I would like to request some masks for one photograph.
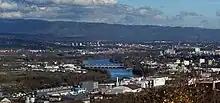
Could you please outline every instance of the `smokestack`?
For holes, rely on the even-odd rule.
[[[119,86],[119,78],[117,76],[116,86]]]

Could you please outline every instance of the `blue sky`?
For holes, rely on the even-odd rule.
[[[180,12],[181,11],[185,11],[194,12],[202,14],[207,17],[214,18],[216,17],[216,11],[220,9],[220,0],[119,0],[119,3],[124,4],[126,4],[131,5],[136,7],[149,6],[153,8],[156,8],[161,10],[167,14],[168,15],[174,15]]]

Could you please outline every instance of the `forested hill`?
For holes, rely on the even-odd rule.
[[[34,20],[12,19],[0,19],[0,36],[12,36],[16,37],[16,36],[32,38],[38,37],[39,38],[41,37],[48,40],[53,39],[53,37],[57,39],[62,38],[75,38],[85,40],[103,40],[118,41],[122,40],[127,41],[148,41],[159,40],[182,41],[196,41],[198,40],[203,41],[207,40],[208,41],[216,41],[220,40],[220,30],[216,29],[207,29],[188,27],[164,27],[160,26],[140,25],[120,25],[114,24],[92,23],[86,23],[72,22],[56,21],[50,22],[52,21]],[[47,38],[44,37],[46,36]]]

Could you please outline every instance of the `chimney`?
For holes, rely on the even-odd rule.
[[[116,86],[119,86],[119,78],[117,76]]]

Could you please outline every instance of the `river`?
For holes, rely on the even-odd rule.
[[[101,70],[105,70],[109,72],[111,76],[111,79],[114,79],[118,77],[121,78],[127,77],[128,78],[133,76],[133,74],[132,70],[126,70],[126,68],[100,68]],[[115,64],[109,61],[111,60],[107,59],[91,59],[89,60],[84,60],[83,63],[84,65],[97,64]]]

